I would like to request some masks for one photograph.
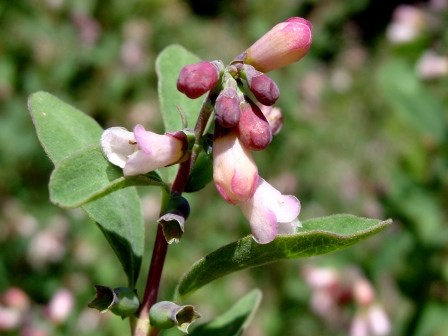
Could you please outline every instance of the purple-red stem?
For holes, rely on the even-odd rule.
[[[156,237],[154,244],[153,251],[146,284],[145,290],[140,308],[139,319],[148,319],[150,307],[157,302],[158,293],[160,285],[161,277],[168,248],[167,242],[163,234],[162,227],[158,225]],[[177,174],[171,188],[171,193],[181,194],[184,190],[187,184],[190,173],[197,156],[197,152],[194,148],[189,159],[181,163]],[[201,137],[204,131],[213,108],[213,102],[216,97],[214,93],[210,92],[200,111],[198,119],[196,123],[194,131],[196,139],[195,146],[199,146]],[[153,328],[149,336],[158,336],[159,330]]]

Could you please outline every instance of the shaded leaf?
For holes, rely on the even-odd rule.
[[[447,132],[447,123],[445,119],[445,109],[441,101],[431,94],[422,84],[419,80],[413,68],[401,60],[394,60],[386,63],[380,68],[378,79],[378,88],[395,113],[415,129],[425,135],[433,137],[436,141],[442,142]]]
[[[205,187],[208,183],[212,181],[213,177],[213,162],[212,153],[209,154],[202,151],[199,155],[189,177],[185,190],[185,192],[189,192],[189,193],[198,191]]]
[[[103,233],[120,261],[125,272],[128,278],[129,287],[134,287],[139,275],[144,247],[144,223],[140,204],[140,200],[135,188],[126,188],[105,196],[82,206],[90,218],[95,221],[100,229]]]
[[[29,97],[28,106],[39,140],[52,162],[56,165],[64,159],[76,153],[98,145],[103,130],[96,121],[82,112],[67,104],[51,94],[44,92],[36,92]],[[105,235],[109,243],[120,261],[127,276],[130,287],[134,287],[140,270],[144,239],[144,226],[140,202],[135,188],[126,188],[118,191],[84,205],[82,208],[86,211],[90,218],[95,221]]]
[[[56,166],[51,176],[49,185],[51,202],[63,207],[78,207],[86,203],[104,196],[112,192],[126,187],[140,185],[147,185],[166,186],[156,172],[151,172],[146,175],[124,177],[121,168],[111,164],[103,155],[100,148],[97,146],[76,153],[69,157],[59,162]]]
[[[227,311],[215,319],[205,324],[200,325],[196,328],[193,331],[190,335],[193,336],[213,336],[217,335],[222,336],[237,336],[242,335],[245,330],[249,325],[253,317],[261,302],[262,294],[260,290],[257,289],[250,292],[238,301]]]
[[[305,221],[297,234],[289,235],[280,235],[269,244],[258,244],[249,236],[225,246],[213,252],[196,262],[182,277],[176,289],[176,296],[181,297],[193,292],[210,282],[223,276],[239,270],[262,265],[286,259],[292,259],[328,253],[347,247],[380,231],[390,224],[391,220],[383,221],[358,217],[351,215],[335,215]]]

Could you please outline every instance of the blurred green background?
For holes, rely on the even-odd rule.
[[[107,313],[102,315],[86,306],[94,294],[93,284],[119,287],[127,283],[118,261],[98,229],[79,209],[63,210],[49,203],[47,185],[52,166],[39,144],[26,107],[27,95],[39,90],[50,92],[94,117],[103,126],[144,124],[147,129],[162,131],[154,66],[156,55],[166,46],[177,42],[206,60],[220,59],[227,63],[278,22],[292,16],[304,16],[315,25],[311,52],[300,62],[271,73],[282,91],[277,105],[283,109],[284,127],[268,149],[255,154],[261,175],[283,192],[297,195],[302,203],[301,219],[348,212],[359,216],[394,219],[394,225],[387,231],[345,251],[306,260],[281,263],[237,273],[206,286],[190,298],[206,321],[224,311],[251,288],[260,287],[264,294],[262,305],[246,335],[361,335],[352,322],[371,316],[354,288],[360,279],[374,288],[374,302],[389,319],[389,335],[448,335],[448,122],[448,0],[419,1],[386,1],[352,0],[348,1],[236,0],[152,0],[106,1],[84,0],[0,1],[0,334],[13,335],[129,335],[127,322]],[[204,191],[188,196],[193,210],[181,243],[170,248],[159,299],[169,299],[179,277],[199,257],[250,232],[239,210],[223,202],[211,184]],[[145,188],[140,190],[147,226],[147,253],[141,273],[143,281],[148,265],[160,198],[157,190]],[[333,275],[330,287],[320,288],[309,272],[322,267]]]

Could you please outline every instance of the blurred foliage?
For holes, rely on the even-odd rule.
[[[155,57],[167,45],[177,42],[204,59],[221,59],[227,63],[276,23],[290,16],[305,16],[314,24],[314,41],[310,54],[301,62],[272,73],[281,90],[279,103],[284,115],[284,127],[269,148],[256,156],[261,174],[283,192],[296,194],[302,202],[301,219],[336,213],[347,213],[378,218],[392,217],[395,222],[392,229],[346,251],[307,260],[283,263],[241,272],[219,280],[190,297],[205,321],[226,310],[243,294],[256,287],[262,288],[264,298],[247,335],[346,335],[355,309],[349,304],[342,308],[344,318],[334,325],[316,315],[310,307],[311,290],[303,279],[303,268],[310,264],[330,266],[339,269],[352,264],[371,281],[391,321],[393,335],[445,335],[448,310],[448,141],[447,133],[448,75],[446,71],[436,76],[426,76],[420,62],[429,50],[445,57],[448,53],[448,5],[446,0],[432,0],[411,6],[423,15],[407,21],[417,34],[399,44],[394,36],[393,23],[399,21],[397,10],[405,1],[333,0],[273,1],[235,0],[231,1],[171,0],[94,1],[88,0],[21,0],[0,2],[0,264],[0,308],[11,304],[6,293],[13,287],[21,289],[26,295],[24,327],[50,335],[122,335],[128,333],[127,323],[108,314],[102,315],[86,307],[94,292],[94,283],[117,287],[127,283],[121,267],[98,229],[78,210],[63,211],[50,204],[47,186],[52,165],[38,143],[26,106],[27,95],[39,90],[48,91],[91,115],[103,126],[144,124],[147,129],[161,130],[155,71]],[[207,253],[248,233],[249,229],[238,210],[228,205],[219,198],[212,184],[199,193],[188,195],[192,210],[182,242],[170,248],[160,298],[169,299],[180,276],[195,261]],[[153,189],[141,188],[147,231],[146,241],[148,253],[153,239],[160,195]],[[49,303],[60,288],[67,288],[74,297],[74,307],[63,321],[52,315]],[[145,255],[141,274],[145,274],[150,256]],[[17,328],[4,335],[19,335]]]

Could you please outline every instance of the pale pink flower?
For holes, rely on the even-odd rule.
[[[416,6],[408,5],[398,5],[394,11],[392,21],[387,28],[386,35],[391,43],[398,44],[410,43],[419,37],[424,31],[427,28],[428,18],[424,11]]]
[[[225,200],[233,205],[250,199],[253,195],[258,182],[258,170],[253,158],[251,152],[242,145],[238,137],[235,129],[224,129],[217,125],[215,127],[215,139],[213,145],[213,174],[214,182],[218,191]]]
[[[448,57],[437,54],[434,50],[425,51],[418,61],[416,67],[417,73],[421,78],[426,79],[437,79],[444,76],[448,76]]]
[[[74,306],[74,301],[73,294],[67,289],[61,289],[55,293],[51,299],[47,307],[47,312],[49,319],[55,323],[59,324],[64,322],[68,318],[72,311]]]
[[[283,195],[262,178],[259,178],[259,183],[252,198],[239,204],[245,216],[249,221],[255,241],[261,244],[265,244],[270,242],[279,234],[288,234],[295,233],[297,226],[301,224],[297,219],[301,208],[299,200],[294,195]]]
[[[312,40],[312,25],[308,20],[297,17],[292,17],[283,22],[276,25],[258,40],[242,54],[236,58],[234,62],[242,62],[254,66],[257,70],[265,73],[298,61],[306,55],[310,47]]]
[[[183,158],[186,148],[186,138],[184,132],[168,133],[161,135],[152,132],[146,131],[142,125],[136,125],[133,132],[129,132],[125,128],[117,127],[113,127],[105,130],[101,138],[101,144],[103,152],[110,162],[122,168],[125,176],[144,174],[162,167],[168,166],[177,163]]]
[[[384,309],[381,305],[377,304],[373,304],[357,312],[351,323],[349,336],[385,336],[390,334],[391,330],[391,326],[390,321]]]

